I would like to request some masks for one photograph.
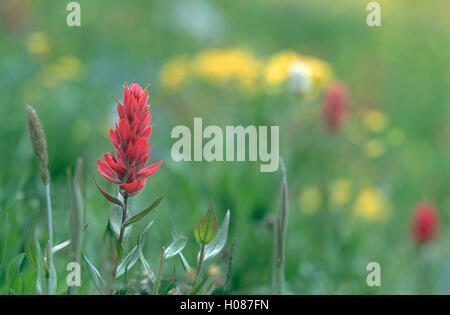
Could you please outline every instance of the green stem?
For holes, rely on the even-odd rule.
[[[52,251],[53,245],[53,225],[52,212],[51,199],[50,186],[50,182],[49,182],[45,185],[46,187],[46,194],[47,206],[48,224],[49,238],[49,242],[48,244],[49,248],[47,256],[47,264],[50,271],[50,273],[49,277],[51,277],[51,268],[53,268],[53,255]],[[46,279],[48,293],[51,294],[54,292],[50,292],[50,290],[49,279]]]
[[[50,187],[50,183],[47,183],[46,188],[47,209],[48,215],[48,220],[49,236],[50,248],[54,247],[53,246],[53,231],[52,212],[51,200]],[[50,258],[52,258],[51,252],[50,254]]]
[[[273,260],[272,283],[272,294],[276,294],[278,295],[283,293],[284,281],[284,266],[286,238],[288,215],[288,191],[286,173],[285,167],[282,159],[280,159],[280,167],[283,175],[280,192],[279,207],[274,232]]]
[[[158,292],[161,280],[163,267],[165,260],[165,249],[166,248],[162,247],[161,252],[160,261],[157,278],[155,285],[153,294],[155,295],[159,293]]]
[[[125,228],[124,223],[126,221],[128,210],[128,195],[126,192],[123,197],[123,205],[122,212],[121,227],[119,237],[119,241],[120,245],[123,245],[123,241]],[[117,270],[119,262],[120,261],[115,261],[114,263],[113,261],[112,274],[112,282],[113,286],[116,279]]]
[[[197,268],[195,275],[194,281],[192,285],[192,289],[191,293],[195,288],[196,284],[197,284],[198,280],[201,270],[204,260],[204,256],[205,244],[202,244],[201,247],[200,256]]]
[[[125,228],[124,223],[125,223],[128,211],[127,209],[128,207],[128,195],[126,192],[123,198],[123,203],[124,205],[122,215],[121,228],[119,238],[119,242],[122,246],[123,242],[124,232]]]

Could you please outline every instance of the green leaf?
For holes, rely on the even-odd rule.
[[[35,244],[37,259],[37,269],[36,286],[36,290],[39,295],[42,295],[46,293],[46,291],[44,283],[44,279],[45,273],[42,256],[41,248],[38,242],[36,241],[35,240]]]
[[[150,273],[153,277],[154,279],[154,275],[152,269],[146,259],[144,255],[143,254],[142,249],[139,245],[138,247],[139,255],[139,259],[141,263],[145,273]]]
[[[136,245],[120,263],[117,269],[116,278],[118,278],[133,267],[139,258],[139,252],[138,245]]]
[[[167,248],[165,251],[165,258],[167,259],[172,257],[178,254],[183,250],[187,243],[188,239],[185,237],[181,235],[179,235]]]
[[[74,185],[75,187],[79,188],[81,196],[82,198],[83,193],[85,190],[85,179],[86,163],[84,158],[78,158],[77,161],[74,173],[74,179],[73,177]],[[83,203],[84,202],[79,203],[82,205]]]
[[[144,229],[142,233],[139,235],[138,246],[139,259],[141,263],[145,273],[146,273],[150,274],[150,278],[154,283],[156,279],[153,271],[148,262],[143,254],[144,243],[144,237],[152,225],[154,221],[151,221]]]
[[[94,265],[89,261],[87,257],[83,254],[82,256],[86,264],[90,278],[93,280],[95,286],[100,293],[104,293],[105,284],[100,274],[100,273]]]
[[[170,291],[176,287],[176,282],[175,280],[171,280],[171,281],[165,289],[160,292],[160,295],[168,295]]]
[[[152,222],[148,222],[150,223],[148,224],[147,225],[144,229],[141,235],[142,235],[142,237],[146,234],[152,225],[153,225],[154,221],[150,221]]]
[[[107,228],[106,228],[103,239],[103,244],[109,259],[113,262],[118,262],[121,258],[123,253],[123,249],[122,246],[119,241],[111,226],[111,223],[109,219],[108,221]]]
[[[95,175],[93,177],[95,183],[99,190],[106,199],[112,203],[120,206],[123,208],[124,206],[122,202],[117,198],[113,196],[104,190],[100,187],[96,180]]]
[[[23,253],[15,257],[9,264],[7,270],[6,277],[8,285],[9,291],[8,293],[15,294],[22,294],[23,286],[23,280],[20,271],[21,267],[25,254]]]
[[[34,222],[31,226],[26,238],[25,245],[25,254],[28,261],[36,268],[37,268],[37,257],[36,246],[35,235]]]
[[[49,286],[48,290],[49,294],[53,295],[56,294],[57,284],[57,275],[55,267],[53,262],[51,262],[49,268]]]
[[[228,209],[227,212],[224,218],[218,231],[217,236],[211,243],[206,245],[205,248],[205,252],[204,261],[205,261],[210,258],[214,257],[221,252],[225,245],[228,237],[229,224],[230,218],[230,212]]]
[[[8,264],[6,276],[7,282],[11,284],[16,278],[20,276],[20,268],[22,264],[25,254],[23,253],[18,255]]]
[[[71,243],[71,241],[69,240],[68,240],[64,241],[64,242],[57,245],[52,248],[52,253],[56,253],[62,250],[63,249],[67,248]]]
[[[149,207],[143,210],[137,214],[130,218],[126,220],[125,224],[123,225],[127,226],[133,223],[138,221],[148,214],[149,213],[155,208],[159,205],[163,198],[164,197],[159,197],[161,198],[156,199]]]
[[[111,224],[111,220],[109,220],[103,237],[102,260],[101,266],[102,266],[101,274],[105,282],[105,286],[104,293],[108,294],[112,294],[114,289],[114,282],[116,278],[115,275],[116,269],[122,257],[123,253],[123,249],[121,244],[118,238],[112,228]]]
[[[109,219],[110,224],[113,231],[117,238],[118,239],[119,239],[122,222],[123,208],[119,207],[121,206],[114,205],[111,211]],[[129,226],[124,228],[124,233],[123,240],[125,241],[131,234],[132,230],[132,226]]]
[[[191,269],[191,267],[186,259],[182,253],[182,251],[180,251],[179,254],[178,254],[185,270],[186,271],[192,270]],[[175,240],[179,235],[176,230],[173,222],[171,218],[170,219],[171,232],[173,240]]]
[[[217,220],[214,213],[213,202],[211,201],[207,212],[204,218],[201,219],[195,228],[194,235],[196,239],[199,244],[208,244],[214,240],[217,234],[218,230],[218,225]]]
[[[47,290],[49,295],[53,295],[56,294],[57,280],[57,275],[53,260],[54,259],[49,259],[51,250],[50,247],[50,241],[47,242],[46,253],[46,260],[45,260],[48,273],[47,272],[46,276],[48,279],[48,286]]]

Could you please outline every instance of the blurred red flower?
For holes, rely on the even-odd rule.
[[[348,114],[348,107],[349,99],[347,90],[344,84],[340,82],[332,82],[328,87],[324,99],[322,103],[322,113],[325,125],[326,128],[331,131],[335,131],[344,124],[347,118]]]
[[[412,226],[412,235],[415,242],[420,245],[434,238],[438,232],[439,226],[439,215],[434,205],[430,202],[422,202],[415,206],[415,209]]]
[[[119,103],[117,107],[119,118],[114,129],[110,130],[109,136],[115,148],[116,156],[105,153],[104,160],[98,159],[97,163],[98,171],[109,181],[120,185],[120,189],[125,192],[132,195],[137,193],[144,187],[147,177],[151,176],[162,165],[162,160],[158,163],[145,167],[150,158],[149,152],[151,148],[148,141],[153,128],[149,125],[151,121],[151,116],[147,102],[148,94],[147,88],[144,92],[139,85],[134,83],[129,86],[124,85],[123,105]]]

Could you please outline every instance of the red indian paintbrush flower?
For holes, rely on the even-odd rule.
[[[139,85],[134,83],[129,86],[124,85],[123,105],[119,103],[117,107],[119,118],[114,129],[110,130],[109,136],[115,148],[116,156],[105,153],[104,160],[98,159],[97,163],[98,171],[109,181],[120,185],[120,190],[132,195],[138,193],[144,186],[147,178],[157,171],[162,163],[162,160],[158,163],[145,167],[150,158],[149,152],[151,148],[148,141],[153,128],[149,125],[151,121],[151,115],[149,109],[150,105],[147,104],[148,93],[147,89],[143,90]]]
[[[423,202],[418,204],[415,209],[412,226],[412,235],[415,242],[419,245],[434,238],[438,231],[439,225],[439,216],[437,211],[435,207],[432,203],[428,202]]]
[[[345,123],[348,115],[348,105],[349,99],[347,90],[344,84],[338,82],[334,82],[329,85],[324,99],[322,103],[322,112],[326,128],[331,131],[336,131],[341,125]]]

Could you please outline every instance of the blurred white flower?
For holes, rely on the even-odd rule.
[[[294,94],[298,96],[302,96],[311,92],[312,88],[312,81],[311,70],[307,64],[300,62],[293,62],[289,69],[289,73],[288,82],[289,90]]]

